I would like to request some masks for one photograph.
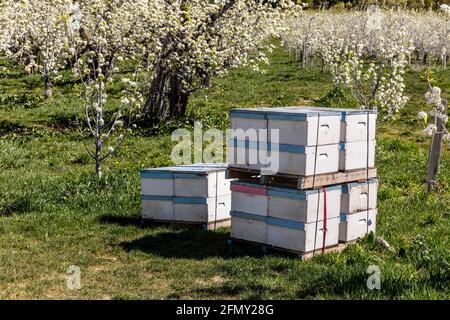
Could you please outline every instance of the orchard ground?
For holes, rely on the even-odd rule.
[[[203,125],[224,129],[228,128],[228,110],[233,107],[312,105],[355,106],[346,94],[331,91],[331,76],[320,73],[320,66],[300,71],[298,62],[293,62],[282,48],[277,48],[270,56],[271,64],[264,75],[245,68],[232,70],[228,76],[216,80],[213,87],[206,92],[198,92],[190,102],[189,119],[180,123],[170,122],[158,127],[135,130],[115,156],[104,163],[105,179],[99,183],[95,177],[93,161],[87,156],[73,120],[74,110],[83,110],[72,90],[73,83],[68,77],[55,85],[53,100],[43,101],[41,79],[37,76],[30,76],[17,69],[0,72],[0,299],[22,298],[143,299],[149,298],[228,299],[312,299],[316,298],[367,299],[450,299],[450,152],[444,148],[439,183],[436,193],[428,193],[425,184],[429,139],[422,134],[420,125],[415,119],[417,112],[425,108],[424,95],[428,85],[420,79],[418,70],[407,73],[407,90],[410,100],[395,121],[379,121],[378,130],[377,162],[380,184],[378,204],[379,208],[377,234],[385,238],[396,250],[395,255],[388,252],[368,236],[359,244],[349,246],[343,253],[320,256],[304,263],[289,255],[273,253],[265,255],[257,248],[245,245],[228,247],[229,228],[214,232],[158,226],[140,229],[140,168],[170,165],[171,131],[179,127],[191,128],[194,119],[201,120]],[[369,290],[366,285],[368,265],[379,265],[381,272],[381,290]],[[67,268],[73,264],[81,269],[81,290],[72,290],[67,287]],[[450,70],[436,74],[443,92],[450,98]],[[116,87],[111,91],[118,94],[121,88]],[[1,66],[10,64],[1,59]]]

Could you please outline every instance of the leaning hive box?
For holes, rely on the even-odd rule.
[[[274,187],[251,183],[236,181],[231,183],[232,197],[232,237],[248,241],[255,242],[300,252],[308,252],[322,247],[323,243],[324,205],[326,197],[327,207],[326,222],[327,228],[325,246],[332,246],[338,244],[338,235],[341,193],[341,186],[335,186],[319,190],[312,190],[302,191],[288,188]]]
[[[362,211],[349,214],[341,214],[341,217],[339,227],[339,242],[345,242],[352,241],[362,237],[370,232],[375,232],[376,228],[376,223],[377,209],[369,209],[371,210]]]
[[[229,213],[231,201],[230,184],[229,180],[225,178],[225,171],[227,166],[224,164],[196,164],[191,165],[172,167],[145,169],[141,170],[142,210],[142,218],[144,219],[193,223],[199,223],[224,222],[230,219]]]
[[[228,157],[231,164],[236,167],[258,170],[263,169],[270,160],[278,159],[279,163],[277,172],[298,175],[309,175],[334,172],[338,172],[340,129],[340,113],[334,112],[309,110],[299,107],[286,107],[284,108],[235,109],[230,112],[232,135],[229,140]],[[276,139],[272,130],[277,130],[279,139]],[[265,153],[260,151],[267,151],[270,158],[264,157]],[[257,129],[254,132],[248,129]]]

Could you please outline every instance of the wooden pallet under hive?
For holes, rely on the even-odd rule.
[[[320,188],[326,186],[341,184],[351,182],[365,181],[368,179],[372,179],[377,177],[377,168],[372,168],[366,169],[332,173],[320,174],[313,176],[299,176],[281,173],[276,175],[267,175],[261,174],[260,170],[245,169],[229,166],[226,172],[227,179],[239,179],[244,181],[255,182],[262,184],[295,188],[301,190],[316,188]]]

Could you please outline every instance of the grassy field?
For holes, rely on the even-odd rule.
[[[396,250],[396,254],[389,253],[368,236],[359,244],[350,246],[341,254],[329,254],[304,262],[284,254],[265,254],[250,245],[227,246],[230,229],[221,229],[218,233],[158,226],[140,229],[140,195],[139,168],[170,165],[171,130],[178,126],[190,127],[193,119],[202,120],[205,126],[216,126],[223,129],[228,126],[228,110],[233,107],[300,105],[313,105],[355,106],[344,96],[329,94],[332,87],[330,75],[320,73],[319,67],[303,71],[280,47],[270,55],[271,63],[264,75],[247,69],[235,69],[206,92],[198,92],[191,102],[189,119],[182,123],[167,123],[157,128],[135,131],[115,157],[105,163],[105,179],[99,183],[93,174],[94,163],[87,157],[73,121],[74,110],[81,111],[79,102],[73,93],[71,81],[62,81],[55,86],[54,98],[49,102],[43,101],[41,80],[15,69],[0,73],[0,299],[66,298],[99,299],[217,299],[221,298],[302,299],[332,298],[343,299],[450,299],[450,152],[444,148],[438,191],[431,195],[424,187],[429,139],[423,136],[414,115],[425,106],[423,95],[428,86],[420,79],[418,70],[407,74],[407,90],[411,100],[396,121],[379,122],[377,156],[380,184],[377,234],[383,236]],[[370,291],[366,287],[366,269],[371,264],[380,265],[382,279],[381,290]],[[66,270],[71,264],[81,267],[81,290],[69,290],[66,285]],[[450,98],[450,71],[437,73],[442,88]]]

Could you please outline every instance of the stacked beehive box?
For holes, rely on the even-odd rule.
[[[262,108],[260,109],[235,109],[230,112],[231,124],[231,129],[238,130],[240,129],[248,133],[247,140],[243,140],[235,137],[230,140],[229,153],[229,160],[233,167],[258,170],[262,169],[260,164],[268,162],[257,153],[257,158],[253,159],[248,156],[252,150],[267,146],[269,150],[278,149],[279,155],[279,173],[307,176],[317,174],[337,172],[339,168],[340,113],[334,112],[310,110],[302,108]],[[271,141],[274,137],[270,130],[278,130],[279,136],[278,142]],[[246,154],[245,162],[238,161],[238,153]],[[257,129],[257,136],[251,134],[248,129]]]
[[[201,224],[206,226],[210,229],[230,225],[230,207],[231,203],[230,182],[225,176],[226,164],[196,164],[173,167],[153,168],[141,170],[142,214],[142,220],[195,224]]]
[[[267,135],[258,135],[256,140],[251,140],[256,136],[248,134],[243,141],[235,137],[229,141],[229,151],[230,166],[228,172],[230,178],[241,178],[231,184],[232,198],[231,212],[232,220],[232,238],[261,244],[305,254],[316,250],[336,247],[341,242],[352,241],[375,229],[377,180],[373,179],[374,173],[376,112],[347,109],[287,107],[283,108],[237,109],[231,111],[231,129],[244,131],[251,129],[269,130]],[[270,129],[279,129],[279,140],[275,149],[279,150],[279,171],[270,179],[264,176],[263,165],[267,159],[250,159],[249,155],[252,148],[274,150]],[[245,154],[245,162],[237,157],[239,152]],[[279,183],[269,183],[276,178]],[[305,181],[309,181],[308,187],[304,187]],[[298,182],[291,185],[292,179]]]
[[[288,188],[274,187],[252,183],[237,181],[231,184],[232,196],[232,229],[231,236],[235,239],[240,239],[298,252],[308,252],[324,247],[329,247],[338,245],[340,214],[341,186],[335,186],[326,189],[327,202],[337,204],[329,207],[325,215],[324,190],[312,190],[304,191]]]

